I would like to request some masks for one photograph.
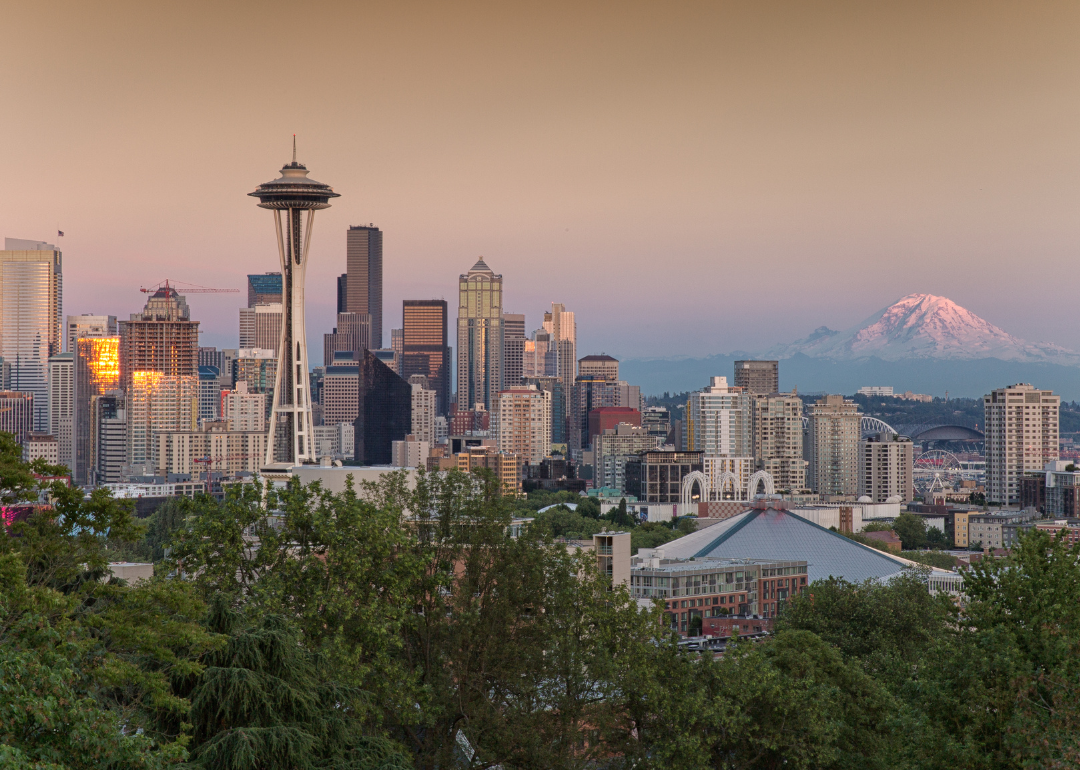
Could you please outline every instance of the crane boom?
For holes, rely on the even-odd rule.
[[[213,288],[200,286],[183,282],[170,281],[170,279],[166,279],[155,286],[139,288],[142,293],[152,293],[162,289],[168,291],[171,287],[179,293],[185,294],[202,293],[239,293],[240,289],[228,288]]]

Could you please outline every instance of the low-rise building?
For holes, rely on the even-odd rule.
[[[430,453],[430,442],[419,439],[415,434],[409,434],[402,440],[392,442],[392,463],[395,467],[408,468],[418,468],[427,466]]]
[[[1034,524],[1035,529],[1046,532],[1052,536],[1057,536],[1059,532],[1065,531],[1064,539],[1071,545],[1073,545],[1080,541],[1080,518],[1070,517],[1071,518],[1058,519],[1051,521],[1041,521]]]
[[[1017,529],[1013,528],[1007,534],[1003,528],[1007,525],[1033,523],[1038,516],[1037,512],[1031,509],[978,514],[969,516],[969,544],[980,543],[983,549],[1008,548],[1015,542]],[[1007,538],[1010,544],[1006,546]]]
[[[49,465],[57,465],[59,461],[59,441],[54,435],[31,432],[26,434],[22,448],[22,460],[27,463],[39,459],[44,459]]]

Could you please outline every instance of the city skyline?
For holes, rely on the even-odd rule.
[[[632,7],[615,16],[596,6],[574,15],[573,31],[563,29],[567,8],[495,12],[479,6],[419,16],[404,8],[370,13],[385,35],[362,53],[342,41],[352,12],[334,4],[312,13],[309,34],[327,49],[333,73],[310,87],[310,115],[282,116],[266,85],[224,78],[206,87],[208,71],[225,71],[284,31],[284,18],[246,30],[241,12],[193,13],[191,20],[134,13],[97,18],[74,6],[57,15],[26,7],[11,13],[13,60],[47,26],[56,54],[0,88],[7,104],[48,104],[55,116],[47,130],[10,116],[5,122],[15,153],[0,225],[6,236],[54,241],[67,255],[65,313],[130,314],[142,303],[136,289],[168,277],[204,285],[242,287],[245,275],[276,269],[273,243],[243,197],[296,132],[307,162],[330,173],[348,202],[321,220],[309,278],[309,346],[334,325],[334,280],[343,270],[346,227],[372,221],[385,232],[385,328],[399,328],[402,299],[452,298],[453,277],[481,254],[507,277],[506,309],[531,316],[554,301],[576,308],[586,350],[631,357],[753,351],[800,338],[821,324],[843,329],[909,292],[948,296],[1018,336],[1080,349],[1067,283],[1006,282],[978,266],[1032,258],[1047,272],[1067,269],[1080,233],[1076,216],[1078,151],[1069,134],[1080,74],[1070,45],[1080,27],[1080,9],[1060,3],[1024,15],[1007,5],[957,4],[929,9],[822,5],[776,18],[768,10],[688,4],[656,21]],[[659,265],[666,314],[632,334],[618,298]],[[762,321],[745,292],[714,301],[722,287],[751,281],[762,263],[791,278],[778,289],[786,312]],[[236,316],[233,302],[208,296],[192,302],[209,345],[230,346]],[[124,209],[87,192],[102,185],[101,158],[109,158],[108,184],[146,192]],[[599,297],[560,276],[582,264],[605,274],[612,290]],[[361,75],[363,111],[340,103],[342,83]],[[390,50],[411,64],[392,73],[379,64]],[[848,296],[843,303],[826,301],[838,289]]]

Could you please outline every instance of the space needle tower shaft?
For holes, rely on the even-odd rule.
[[[259,206],[273,211],[282,275],[282,325],[266,454],[266,465],[277,463],[296,465],[315,461],[309,372],[305,328],[304,283],[315,210],[329,208],[331,198],[339,197],[330,186],[309,179],[307,168],[296,161],[296,143],[294,134],[292,162],[283,167],[279,178],[259,186],[251,195],[259,199]]]

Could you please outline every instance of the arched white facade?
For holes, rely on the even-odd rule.
[[[765,494],[770,495],[775,494],[774,482],[771,474],[765,471],[756,471],[750,478],[747,485],[746,493],[748,501],[754,498],[759,481],[764,483]]]
[[[714,480],[713,492],[716,500],[722,501],[729,482],[731,486],[732,500],[738,500],[740,488],[739,480],[732,472],[724,471],[720,473],[718,478]]]
[[[706,501],[710,500],[710,486],[708,478],[700,471],[694,471],[684,476],[682,483],[680,499],[680,505],[692,505],[692,492],[695,482],[699,485],[701,492],[700,501]]]

